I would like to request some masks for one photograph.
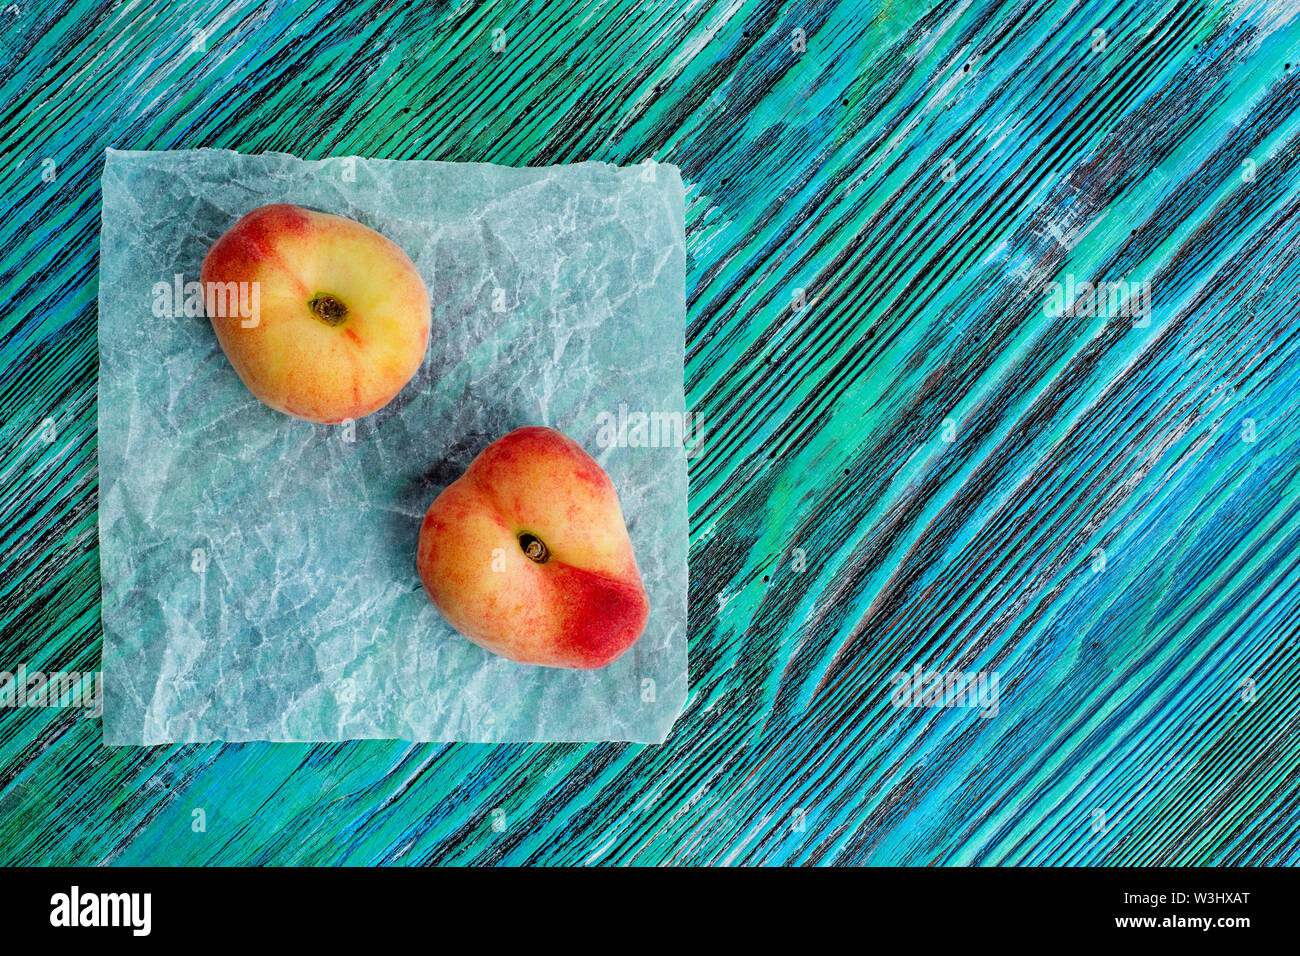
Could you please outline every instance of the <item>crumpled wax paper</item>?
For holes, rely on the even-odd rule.
[[[683,446],[610,435],[611,416],[684,413],[684,194],[678,169],[657,164],[621,168],[595,162],[543,168],[349,158],[303,161],[282,153],[250,156],[219,150],[144,152],[108,150],[104,169],[99,300],[99,445],[105,743],[131,745],[218,740],[326,741],[396,737],[416,741],[663,741],[687,692],[687,467]],[[603,670],[580,672],[523,665],[489,654],[453,631],[430,603],[414,570],[415,547],[424,510],[488,443],[515,427],[546,424],[571,435],[607,469],[618,491],[652,608],[647,631],[631,651]],[[204,316],[159,317],[160,284],[196,281],[209,246],[247,211],[271,202],[290,202],[357,219],[400,244],[431,291],[433,320],[430,348],[418,374],[390,405],[348,427],[306,424],[264,406],[241,384]]]

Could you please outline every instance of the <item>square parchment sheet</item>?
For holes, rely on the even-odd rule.
[[[218,740],[326,741],[396,737],[416,741],[663,741],[684,702],[687,688],[687,473],[684,447],[661,441],[648,448],[598,437],[611,415],[684,414],[684,196],[677,168],[655,164],[621,168],[598,163],[542,168],[345,158],[306,162],[284,154],[244,156],[229,151],[107,152],[104,175],[99,298],[99,443],[105,743],[127,745]],[[521,665],[489,654],[452,631],[429,602],[414,570],[415,545],[424,510],[488,443],[515,427],[548,424],[574,437],[607,469],[618,491],[652,608],[647,632],[629,653],[602,671],[578,672]],[[160,284],[197,280],[204,253],[242,214],[270,202],[289,202],[357,219],[403,246],[429,287],[434,315],[430,347],[421,370],[390,405],[350,426],[313,426],[260,404],[238,380],[204,316],[159,317]]]

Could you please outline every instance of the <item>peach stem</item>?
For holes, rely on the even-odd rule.
[[[332,295],[322,293],[315,296],[308,304],[313,314],[322,321],[331,326],[336,326],[342,323],[347,316],[348,311],[345,305]]]
[[[529,533],[525,532],[520,534],[518,538],[521,548],[529,559],[537,563],[544,563],[549,557],[549,551],[544,543],[539,538]]]

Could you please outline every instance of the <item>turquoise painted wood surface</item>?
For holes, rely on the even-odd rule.
[[[1300,279],[1300,7],[1289,2],[595,3],[15,3],[1,10],[3,114],[0,351],[0,669],[93,670],[99,658],[95,405],[98,185],[104,148],[194,148],[541,164],[585,160],[676,162],[688,184],[688,400],[708,432],[691,469],[691,697],[665,746],[221,745],[105,750],[97,721],[69,708],[0,710],[0,863],[522,863],[1295,864],[1300,858],[1298,331],[1295,290]],[[997,675],[997,715],[965,707],[902,706],[899,673]]]

